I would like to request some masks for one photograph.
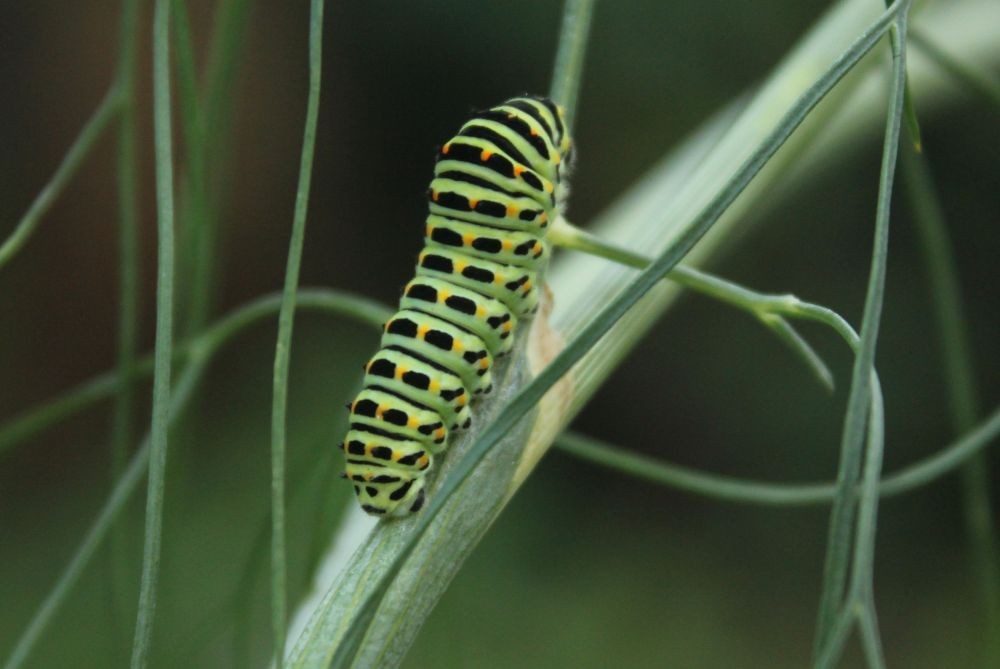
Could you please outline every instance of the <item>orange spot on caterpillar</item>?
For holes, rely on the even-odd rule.
[[[385,405],[380,404],[376,408],[375,414],[377,419],[382,419],[382,417],[387,408]]]
[[[462,236],[463,246],[471,246],[475,240],[475,236],[471,234],[467,234]]]
[[[507,217],[515,217],[518,213],[518,208],[513,205],[508,205],[506,212]]]
[[[409,370],[406,368],[398,365],[395,371],[395,377],[400,380]]]
[[[429,389],[433,392],[439,392],[441,388],[440,382],[436,380],[431,380],[429,384]]]
[[[513,324],[509,321],[504,323],[503,322],[502,329],[506,332],[508,332],[512,330]]]
[[[520,165],[514,165],[513,170],[515,178],[516,177],[520,176],[526,169],[524,166]]]
[[[418,459],[417,464],[421,469],[425,468],[429,462],[429,456],[425,455]]]
[[[472,210],[476,209],[477,205],[478,205],[479,201],[478,199],[470,199],[472,198],[468,199],[468,205],[470,210]]]
[[[437,429],[434,434],[435,438],[439,439],[444,437],[446,433],[444,428],[442,427]]]
[[[523,284],[524,293],[527,294],[530,290],[533,284],[532,283],[530,279]]]
[[[484,358],[480,360],[478,364],[481,369],[488,369],[489,367],[489,361],[485,358]]]
[[[481,153],[480,157],[482,162],[487,162],[493,154],[492,150],[484,149]]]
[[[453,347],[452,347],[454,351],[460,351],[464,350],[464,346],[460,340],[456,339],[454,340],[453,341]]]
[[[537,137],[539,133],[538,132],[535,128],[531,128],[530,133],[531,136],[533,137]]]
[[[554,191],[554,187],[552,183],[550,182],[545,182],[544,186],[544,190],[548,193],[552,193]]]
[[[450,143],[446,143],[441,149],[441,153],[446,155],[449,153],[450,149]]]
[[[438,201],[439,195],[437,191],[433,189],[431,195],[432,201],[436,202]]]
[[[467,263],[459,261],[454,261],[454,267],[457,273],[461,273],[468,265]]]
[[[430,329],[428,325],[420,325],[417,329],[417,334],[419,339],[420,337],[422,340]]]
[[[505,239],[501,241],[501,245],[503,250],[508,251],[512,249],[513,247],[513,243],[509,240]]]
[[[456,402],[459,407],[463,407],[467,404],[468,400],[466,395],[462,395],[457,398]]]
[[[477,306],[476,312],[476,316],[479,318],[485,318],[486,314],[486,310],[485,308],[481,306]]]
[[[407,423],[407,427],[411,429],[415,429],[419,426],[419,422],[417,418],[413,417],[409,417]]]
[[[544,223],[548,220],[547,213],[543,212],[542,212],[538,219],[540,223]]]
[[[443,303],[444,302],[452,295],[448,292],[441,289],[438,293],[439,302]]]

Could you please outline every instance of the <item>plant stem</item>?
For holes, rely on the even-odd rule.
[[[656,483],[721,501],[772,506],[809,506],[829,503],[836,495],[835,483],[777,484],[719,475],[684,467],[628,451],[588,436],[569,431],[560,434],[555,445],[573,456]],[[879,484],[879,497],[889,498],[914,490],[942,477],[959,467],[984,449],[1000,435],[1000,406],[991,415],[959,438],[926,457],[882,478]]]
[[[142,576],[136,627],[132,650],[131,667],[138,669],[147,666],[155,614],[161,544],[164,485],[170,411],[170,381],[172,352],[174,257],[174,221],[173,162],[172,158],[169,29],[170,8],[168,0],[156,0],[154,9],[153,34],[154,136],[156,162],[156,186],[158,243],[156,327],[154,358],[152,417]]]
[[[271,489],[272,542],[271,547],[271,593],[272,605],[271,628],[274,645],[274,663],[279,669],[283,665],[287,618],[285,510],[285,476],[288,381],[295,307],[309,198],[320,95],[322,48],[323,0],[312,0],[309,33],[309,88],[298,184],[276,344],[273,381],[271,460],[272,464]]]
[[[565,0],[563,19],[556,57],[549,97],[563,106],[567,126],[572,127],[575,116],[586,48],[588,41],[595,0]]]
[[[121,109],[123,100],[120,87],[116,81],[110,88],[69,149],[50,180],[37,195],[12,232],[0,246],[0,268],[7,264],[18,252],[38,227],[42,219],[76,173],[83,161],[89,154],[110,122]]]
[[[828,540],[816,632],[815,659],[829,656],[828,650],[835,654],[843,643],[843,636],[832,634],[836,613],[841,606],[850,606],[852,602],[844,603],[855,505],[857,500],[854,489],[860,474],[867,419],[869,435],[882,432],[880,399],[873,384],[875,353],[884,296],[885,274],[888,246],[890,205],[904,104],[906,76],[905,59],[906,19],[910,4],[908,0],[896,0],[899,11],[890,30],[893,69],[880,175],[871,266],[866,292],[859,343],[855,358],[842,435],[837,494],[831,511]],[[854,579],[866,577],[858,571],[863,569],[870,579],[870,566],[862,563],[873,560],[874,532],[878,495],[863,492],[857,520],[857,535],[864,543],[855,540]],[[867,465],[878,470],[881,465],[881,439],[868,438],[869,452],[876,442],[879,448],[877,461]],[[865,467],[865,487],[877,485],[877,476],[873,479]]]
[[[823,360],[778,312],[787,308],[789,300],[799,301],[792,296],[765,295],[720,278],[684,265],[677,265],[667,274],[666,278],[695,291],[750,313],[775,334],[805,363],[815,378],[829,391],[833,391],[833,375]],[[650,264],[650,260],[644,256],[601,239],[577,227],[560,217],[555,222],[547,238],[555,245],[584,252],[641,270]]]

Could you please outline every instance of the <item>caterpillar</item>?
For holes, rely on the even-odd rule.
[[[542,97],[517,97],[475,115],[439,150],[428,194],[429,213],[426,220],[425,245],[418,258],[415,278],[404,287],[398,312],[384,324],[379,350],[364,367],[363,391],[347,407],[350,413],[349,430],[341,445],[347,463],[343,477],[349,479],[364,511],[377,516],[405,516],[419,510],[425,502],[425,476],[452,436],[471,426],[473,402],[493,389],[491,370],[496,360],[510,351],[516,331],[538,308],[538,283],[551,253],[544,234],[558,214],[566,191],[561,179],[572,150],[561,107]]]

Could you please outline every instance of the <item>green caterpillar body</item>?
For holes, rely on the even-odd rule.
[[[430,186],[424,250],[420,253],[415,277],[404,289],[399,311],[385,325],[380,349],[365,366],[364,389],[350,405],[350,428],[342,445],[346,458],[346,476],[353,484],[363,510],[374,515],[404,516],[419,510],[425,501],[424,478],[436,455],[446,449],[450,436],[471,426],[471,403],[492,389],[491,367],[496,359],[510,351],[518,323],[538,310],[538,280],[551,252],[544,238],[548,225],[557,218],[565,191],[560,178],[571,149],[562,109],[545,98],[519,97],[475,115],[440,150]]]

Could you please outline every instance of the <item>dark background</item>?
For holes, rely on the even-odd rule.
[[[503,514],[434,612],[407,661],[410,667],[803,666],[808,660],[819,591],[827,518],[826,510],[764,509],[712,502],[633,480],[552,451]],[[455,131],[469,111],[520,93],[547,90],[561,2],[328,2],[321,111],[302,284],[351,290],[391,305],[413,269],[434,148]],[[667,460],[738,476],[790,482],[832,479],[851,361],[839,343],[817,327],[805,330],[837,372],[838,392],[826,396],[772,337],[746,316],[702,298],[689,298],[671,310],[582,412],[576,429]],[[266,544],[270,386],[274,330],[262,325],[236,341],[215,363],[171,442],[155,663],[162,666],[261,664],[267,656]],[[818,2],[731,3],[711,0],[699,3],[598,3],[575,131],[579,152],[571,205],[572,219],[584,224],[707,117],[766,75],[827,4]],[[113,133],[108,133],[20,254],[0,272],[0,417],[12,416],[114,365],[117,310],[117,226]],[[220,203],[221,234],[213,314],[281,288],[296,184],[307,80],[307,2],[256,6],[234,80],[227,175],[213,195]],[[0,4],[0,234],[8,235],[103,95],[115,69],[118,4],[41,2]],[[0,652],[7,653],[82,537],[110,488],[107,404],[44,433],[0,459]],[[975,661],[980,622],[965,549],[958,477],[951,476],[880,507],[876,586],[887,656],[895,667],[966,667]],[[856,324],[861,313],[876,195],[881,138],[871,135],[850,146],[800,192],[769,210],[752,235],[711,269],[761,290],[790,292],[834,308]],[[920,120],[955,246],[983,406],[991,409],[1000,395],[996,255],[1000,248],[996,165],[1000,156],[995,110],[965,96]],[[304,316],[296,327],[290,417],[292,587],[301,592],[307,565],[347,498],[333,480],[342,409],[358,380],[357,365],[376,344],[375,333],[328,317]],[[886,397],[888,472],[935,451],[951,439],[927,284],[905,200],[896,197],[879,365]],[[37,666],[108,666],[123,663],[131,637],[133,592],[115,610],[107,586],[109,569],[99,557],[36,649]],[[152,347],[155,252],[147,10],[140,41],[143,351]],[[135,498],[125,521],[128,582],[137,584],[143,499]],[[199,58],[211,31],[212,8],[190,3]],[[249,639],[234,632],[233,620],[245,620]]]

